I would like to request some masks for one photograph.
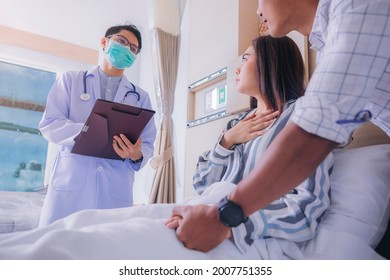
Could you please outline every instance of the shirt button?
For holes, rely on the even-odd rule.
[[[97,168],[100,173],[103,169],[103,168],[104,167],[100,166]]]

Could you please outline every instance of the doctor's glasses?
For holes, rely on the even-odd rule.
[[[130,49],[134,54],[138,54],[139,52],[139,47],[136,45],[129,42],[126,37],[123,36],[119,34],[117,34],[113,35],[107,36],[107,39],[111,39],[116,42],[122,45],[123,46],[128,46]]]

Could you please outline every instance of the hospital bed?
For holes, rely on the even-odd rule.
[[[390,229],[387,229],[390,215],[390,139],[375,126],[367,123],[353,134],[354,139],[348,147],[334,151],[334,167],[331,177],[332,186],[331,205],[322,219],[315,237],[306,245],[304,258],[317,259],[373,259],[390,258]],[[41,233],[45,236],[46,248],[60,246],[62,241],[79,236],[91,231],[96,232],[96,240],[88,237],[87,242],[97,242],[93,258],[117,258],[122,259],[133,258],[127,254],[128,246],[124,245],[133,237],[122,231],[128,218],[141,216],[136,226],[142,228],[150,225],[141,218],[150,214],[142,209],[136,210],[130,215],[124,209],[82,211],[60,221]],[[20,231],[29,230],[37,225],[37,219],[44,195],[40,194],[25,195],[18,199],[7,197],[15,203],[8,214],[0,207],[0,219],[15,217],[12,222],[6,222],[11,226],[5,227],[4,221],[0,221],[0,228],[4,231]],[[35,246],[32,237],[39,233],[31,234],[26,231],[22,233],[0,235],[0,250],[5,247],[21,249],[20,242],[25,246]],[[54,232],[66,228],[72,228],[72,238],[65,234],[61,240],[50,241],[51,236],[50,231]],[[106,243],[100,240],[115,240],[120,243],[118,250],[105,254]],[[155,251],[154,258],[172,258],[175,248],[170,248],[164,252]],[[150,242],[164,242],[164,238],[175,239],[174,234],[162,235],[161,241],[154,231]],[[172,207],[166,206],[157,211],[161,215],[169,215]],[[201,258],[205,256],[197,253],[183,256],[183,258]],[[210,254],[214,258],[221,258],[230,255],[224,250],[222,254]],[[19,202],[21,208],[25,208],[24,215],[16,215]],[[70,251],[70,257],[76,259],[85,257],[75,254]],[[232,244],[229,240],[230,244],[223,243],[224,248],[231,248]],[[35,197],[35,202],[27,202],[28,198]],[[21,254],[22,259],[30,256]],[[147,210],[153,213],[153,206]],[[137,245],[129,242],[129,247]],[[103,239],[98,238],[99,233]]]
[[[31,192],[9,191],[0,191],[0,234],[13,232],[20,231],[24,231],[33,229],[37,227],[39,222],[39,218],[45,195],[45,192]]]

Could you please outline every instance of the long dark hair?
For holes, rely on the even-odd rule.
[[[259,85],[263,100],[268,108],[281,111],[285,103],[291,100],[294,100],[304,95],[305,87],[305,82],[304,63],[299,49],[293,40],[288,37],[274,38],[270,36],[260,36],[253,40],[252,42],[257,58],[257,76],[259,80]],[[255,98],[251,98],[251,108],[257,107],[257,103]]]

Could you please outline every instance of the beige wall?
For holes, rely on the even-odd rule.
[[[258,35],[258,29],[257,25],[258,21],[256,14],[257,0],[191,0],[189,3],[189,44],[188,55],[189,67],[188,72],[189,80],[189,84],[193,83],[229,65],[236,60],[239,55],[243,53],[250,44],[251,40]],[[193,195],[192,180],[198,158],[201,153],[212,148],[227,122],[232,116],[227,117],[189,128],[186,129],[184,192],[184,198]],[[232,104],[237,103],[232,97],[240,97],[235,92],[234,87],[228,85],[228,103]],[[228,69],[230,75],[235,70],[234,67]],[[241,110],[247,108],[248,103],[244,101],[245,106]],[[235,108],[230,111],[236,111],[240,109]],[[240,96],[246,101],[247,97]]]
[[[252,39],[257,33],[257,26],[256,28],[257,17],[255,13],[257,5],[257,0],[193,0],[188,3],[190,5],[189,18],[189,82],[192,83],[226,66],[228,61],[234,58],[243,52],[247,47]]]
[[[63,41],[32,33],[6,26],[0,25],[0,44],[3,44],[39,52],[46,54],[58,56],[67,59],[78,61],[92,65],[97,63],[99,54],[97,50],[92,49]]]

